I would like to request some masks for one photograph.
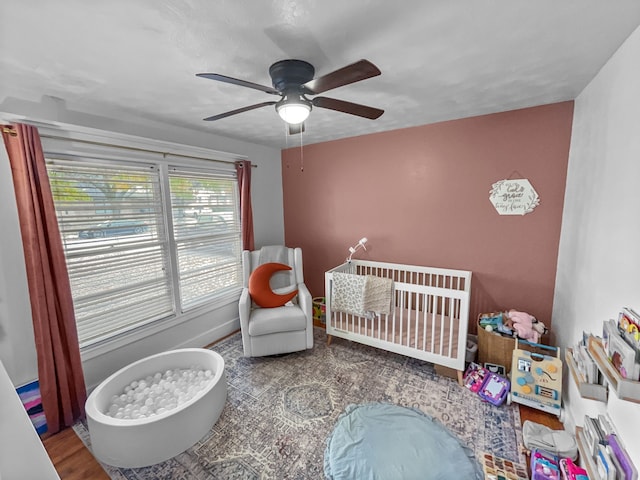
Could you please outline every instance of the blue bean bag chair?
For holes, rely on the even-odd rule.
[[[339,418],[333,432],[328,438],[324,459],[324,472],[327,479],[334,480],[483,480],[482,470],[472,451],[465,446],[443,426],[431,417],[416,409],[381,403],[371,403],[360,405],[349,405]]]

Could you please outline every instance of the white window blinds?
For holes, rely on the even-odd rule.
[[[59,160],[48,162],[48,171],[66,257],[74,304],[78,333],[81,347],[169,315],[173,310],[171,284],[166,263],[168,246],[163,221],[159,174],[156,166],[93,163],[85,158],[82,162]]]
[[[74,157],[46,155],[48,172],[66,257],[75,311],[80,347],[90,346],[162,319],[179,316],[241,286],[241,254],[237,180],[234,172],[202,168],[176,168],[160,162],[142,162],[99,159],[90,155]]]
[[[241,259],[240,233],[237,182],[234,176],[170,167],[169,172],[171,199],[171,208],[178,264],[178,281],[182,308],[185,310],[204,303],[224,291],[241,285]]]

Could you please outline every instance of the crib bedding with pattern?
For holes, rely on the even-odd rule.
[[[467,271],[369,261],[353,260],[325,272],[326,314],[326,329],[329,339],[335,336],[458,370],[460,379],[465,366],[471,280],[471,272]]]

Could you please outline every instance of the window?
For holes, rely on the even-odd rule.
[[[236,179],[222,178],[218,175],[192,172],[171,168],[169,174],[171,197],[171,207],[177,256],[180,297],[183,308],[189,308],[200,304],[211,296],[213,292],[221,291],[231,286],[240,286],[239,281],[240,231],[239,219],[236,211],[238,186]]]
[[[66,257],[81,348],[101,342],[159,320],[175,317],[207,304],[221,295],[235,291],[241,286],[240,230],[236,172],[216,170],[206,164],[190,167],[176,167],[161,161],[149,162],[106,160],[89,156],[69,157],[45,153],[52,191]]]

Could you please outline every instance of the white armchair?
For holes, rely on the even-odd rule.
[[[272,308],[263,308],[253,303],[248,289],[250,275],[261,263],[260,250],[253,251],[243,250],[243,289],[239,302],[239,313],[244,353],[247,357],[274,355],[309,349],[313,347],[313,332],[312,297],[304,282],[303,272],[302,253],[301,248],[286,248],[286,261],[277,262],[286,264],[292,267],[292,271],[281,272],[277,275],[287,275],[289,279],[288,283],[298,289],[298,294],[289,305]]]

